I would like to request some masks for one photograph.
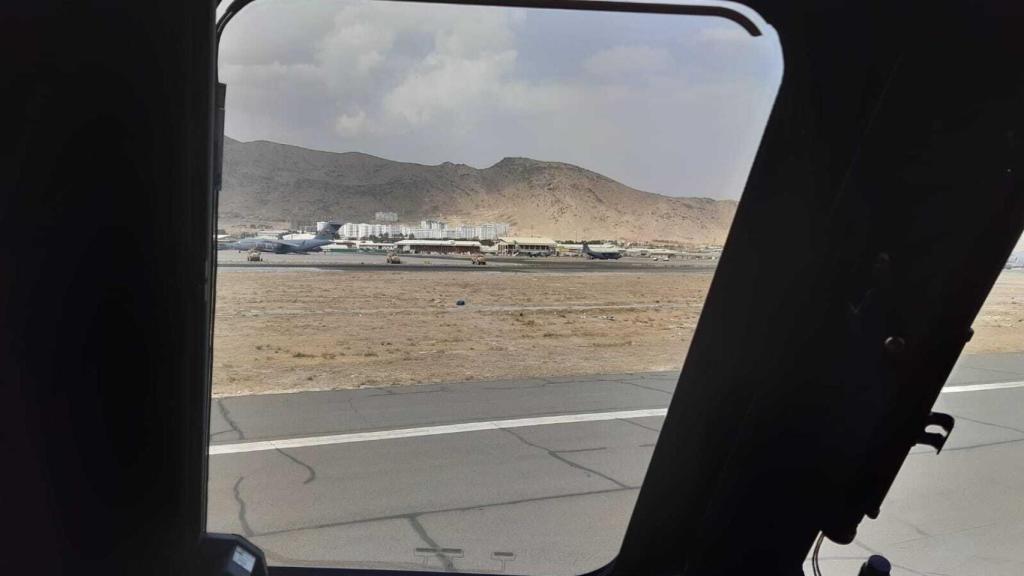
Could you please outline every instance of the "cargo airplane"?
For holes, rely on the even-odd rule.
[[[320,251],[321,247],[332,243],[335,234],[340,227],[340,224],[330,223],[312,238],[308,239],[253,238],[246,238],[238,241],[221,244],[220,249],[233,249],[242,251],[255,250],[262,252],[269,252],[281,254],[290,253],[304,254],[313,251]]]
[[[621,254],[617,248],[613,246],[609,247],[599,247],[595,250],[588,245],[585,241],[582,245],[582,253],[593,259],[617,259],[621,258]]]

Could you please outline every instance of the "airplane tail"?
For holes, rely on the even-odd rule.
[[[337,232],[340,229],[341,225],[333,222],[328,222],[324,227],[324,228],[318,231],[315,237],[315,239],[327,240],[334,239]]]

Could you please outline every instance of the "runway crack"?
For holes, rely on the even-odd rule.
[[[622,380],[618,382],[643,389],[652,391],[659,392],[672,396],[673,392],[664,390],[656,387],[643,385],[632,381]]]
[[[948,448],[943,448],[942,452],[945,453],[971,450],[981,448],[1017,443],[1024,442],[1024,438],[1001,441],[997,441],[986,443],[964,446]],[[909,454],[909,456],[935,455],[935,453],[930,451],[922,451]]]
[[[556,451],[560,454],[567,454],[588,452],[603,451],[609,449],[606,447],[593,447],[591,448],[586,448],[572,449],[562,450]]]
[[[296,464],[304,468],[307,472],[307,477],[303,482],[304,485],[313,482],[316,478],[316,472],[314,468],[292,455],[286,452],[282,449],[278,448],[276,451]]]
[[[909,527],[921,538],[928,538],[933,536],[933,535],[920,528],[915,524],[901,517],[888,512],[885,516]],[[916,540],[916,538],[910,540]]]
[[[455,572],[457,571],[451,559],[440,551],[441,547],[428,534],[426,530],[419,521],[417,515],[411,515],[406,517],[414,531],[415,531],[427,546],[437,551],[435,555],[442,564],[446,572]]]
[[[228,409],[224,404],[222,399],[218,399],[217,402],[220,413],[224,419],[234,432],[235,431],[238,435],[238,440],[245,440],[245,434],[238,425],[232,418]]]
[[[246,536],[252,536],[255,534],[247,520],[246,511],[246,504],[240,493],[240,486],[245,477],[241,475],[235,483],[233,489],[234,497],[239,506],[238,518],[244,534]]]
[[[652,427],[641,424],[630,419],[620,419],[620,421],[625,422],[644,429],[660,434],[660,430]]]
[[[954,415],[955,418],[959,420],[964,420],[984,425],[1003,429],[1019,433],[1024,435],[1024,429],[1022,429],[1010,426],[995,423],[976,419],[969,418],[964,416]]]
[[[522,442],[527,445],[544,451],[551,457],[572,467],[582,471],[587,474],[597,476],[611,482],[621,488],[634,488],[600,472],[572,461],[560,455],[559,452],[534,443],[526,439],[521,435],[508,428],[502,428],[503,431],[513,436]]]
[[[615,488],[545,496],[455,507],[421,511],[414,513],[418,516],[456,512],[477,511],[491,508],[549,501],[584,496],[607,494],[611,494],[628,491],[636,491],[636,486],[626,488]],[[272,530],[252,535],[257,536],[267,536],[318,529],[331,528],[398,519],[408,520],[410,514],[395,514],[357,519],[323,523],[291,528]]]
[[[898,568],[909,573],[921,576],[929,576],[929,574],[915,570],[904,565],[898,564],[890,560],[892,567]],[[854,539],[853,543],[874,555],[882,555],[881,552],[866,545],[860,539]]]

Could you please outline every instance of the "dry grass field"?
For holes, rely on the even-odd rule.
[[[682,273],[670,275],[635,273],[541,273],[387,272],[220,269],[218,283],[213,392],[216,396],[442,382],[679,369],[702,307],[711,273]],[[1024,351],[1024,272],[1007,272],[1002,276],[975,324],[976,334],[967,353]]]

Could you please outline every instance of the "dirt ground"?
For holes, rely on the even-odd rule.
[[[670,283],[663,274],[631,273],[557,273],[371,272],[296,270],[220,270],[218,284],[213,383],[215,396],[426,383],[680,369],[710,282],[711,273],[674,273]],[[967,353],[1024,351],[1024,272],[1006,272],[1001,277],[974,326],[976,332]]]
[[[1024,270],[1009,270],[1002,273],[972,326],[976,333],[964,350],[964,354],[995,352],[1024,352]]]

